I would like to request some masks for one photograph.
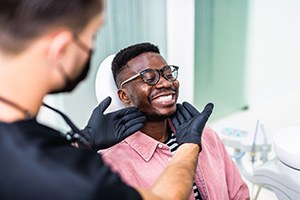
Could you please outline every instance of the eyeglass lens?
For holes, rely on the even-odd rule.
[[[162,74],[166,80],[173,82],[174,81],[177,79],[178,72],[178,68],[174,66],[166,66],[159,70],[150,68],[145,70],[142,72],[141,73],[142,79],[147,83],[151,85],[156,85],[160,78],[160,72],[162,72]]]

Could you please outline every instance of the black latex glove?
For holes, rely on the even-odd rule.
[[[182,104],[177,104],[177,109],[175,114],[171,118],[174,125],[176,129],[176,135],[177,143],[180,145],[184,143],[193,143],[197,144],[201,146],[201,141],[202,133],[206,123],[208,120],[212,112],[214,106],[212,103],[208,103],[205,107],[203,111],[201,113],[195,108],[190,104],[186,102],[185,102],[181,105]]]
[[[108,97],[102,101],[99,106],[94,109],[86,127],[81,131],[84,135],[84,136],[88,138],[91,143],[93,149],[97,150],[104,149],[110,147],[136,132],[141,128],[146,120],[146,117],[134,107],[123,108],[123,109],[107,114],[103,114],[106,109],[107,109],[111,102],[111,97]]]

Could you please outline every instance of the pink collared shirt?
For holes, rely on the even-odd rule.
[[[150,188],[155,181],[166,167],[170,161],[172,157],[170,149],[167,145],[156,140],[146,135],[139,131],[119,143],[108,149],[101,151],[102,156],[105,162],[112,167],[115,172],[119,173],[123,180],[130,185],[146,188]],[[215,132],[206,126],[202,136],[202,150],[199,155],[198,165],[196,171],[196,176],[195,181],[203,200],[241,200],[250,199],[248,187],[242,179],[238,170],[235,164],[230,157],[225,148],[222,142]],[[194,196],[191,191],[190,200],[195,200]]]

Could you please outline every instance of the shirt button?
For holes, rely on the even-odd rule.
[[[158,147],[161,148],[164,146],[162,144],[158,144]]]

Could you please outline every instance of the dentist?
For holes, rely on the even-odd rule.
[[[80,132],[67,116],[55,109],[67,122],[73,131],[67,137],[58,131],[37,122],[35,117],[43,103],[43,99],[47,94],[72,91],[80,81],[86,77],[89,67],[94,35],[103,22],[103,0],[0,0],[0,163],[0,199],[57,199],[132,199],[187,199],[191,191],[200,147],[200,139],[203,128],[212,111],[212,106],[206,108],[203,112],[189,118],[181,118],[178,123],[182,141],[177,151],[169,165],[162,173],[150,189],[135,188],[128,186],[104,164],[100,156],[88,147],[105,148],[117,143],[141,128],[145,119],[144,115],[133,108],[129,108],[105,115],[102,113],[110,105],[110,98],[105,99],[94,111],[86,128]],[[75,148],[70,145],[74,141],[80,143],[80,148]]]

